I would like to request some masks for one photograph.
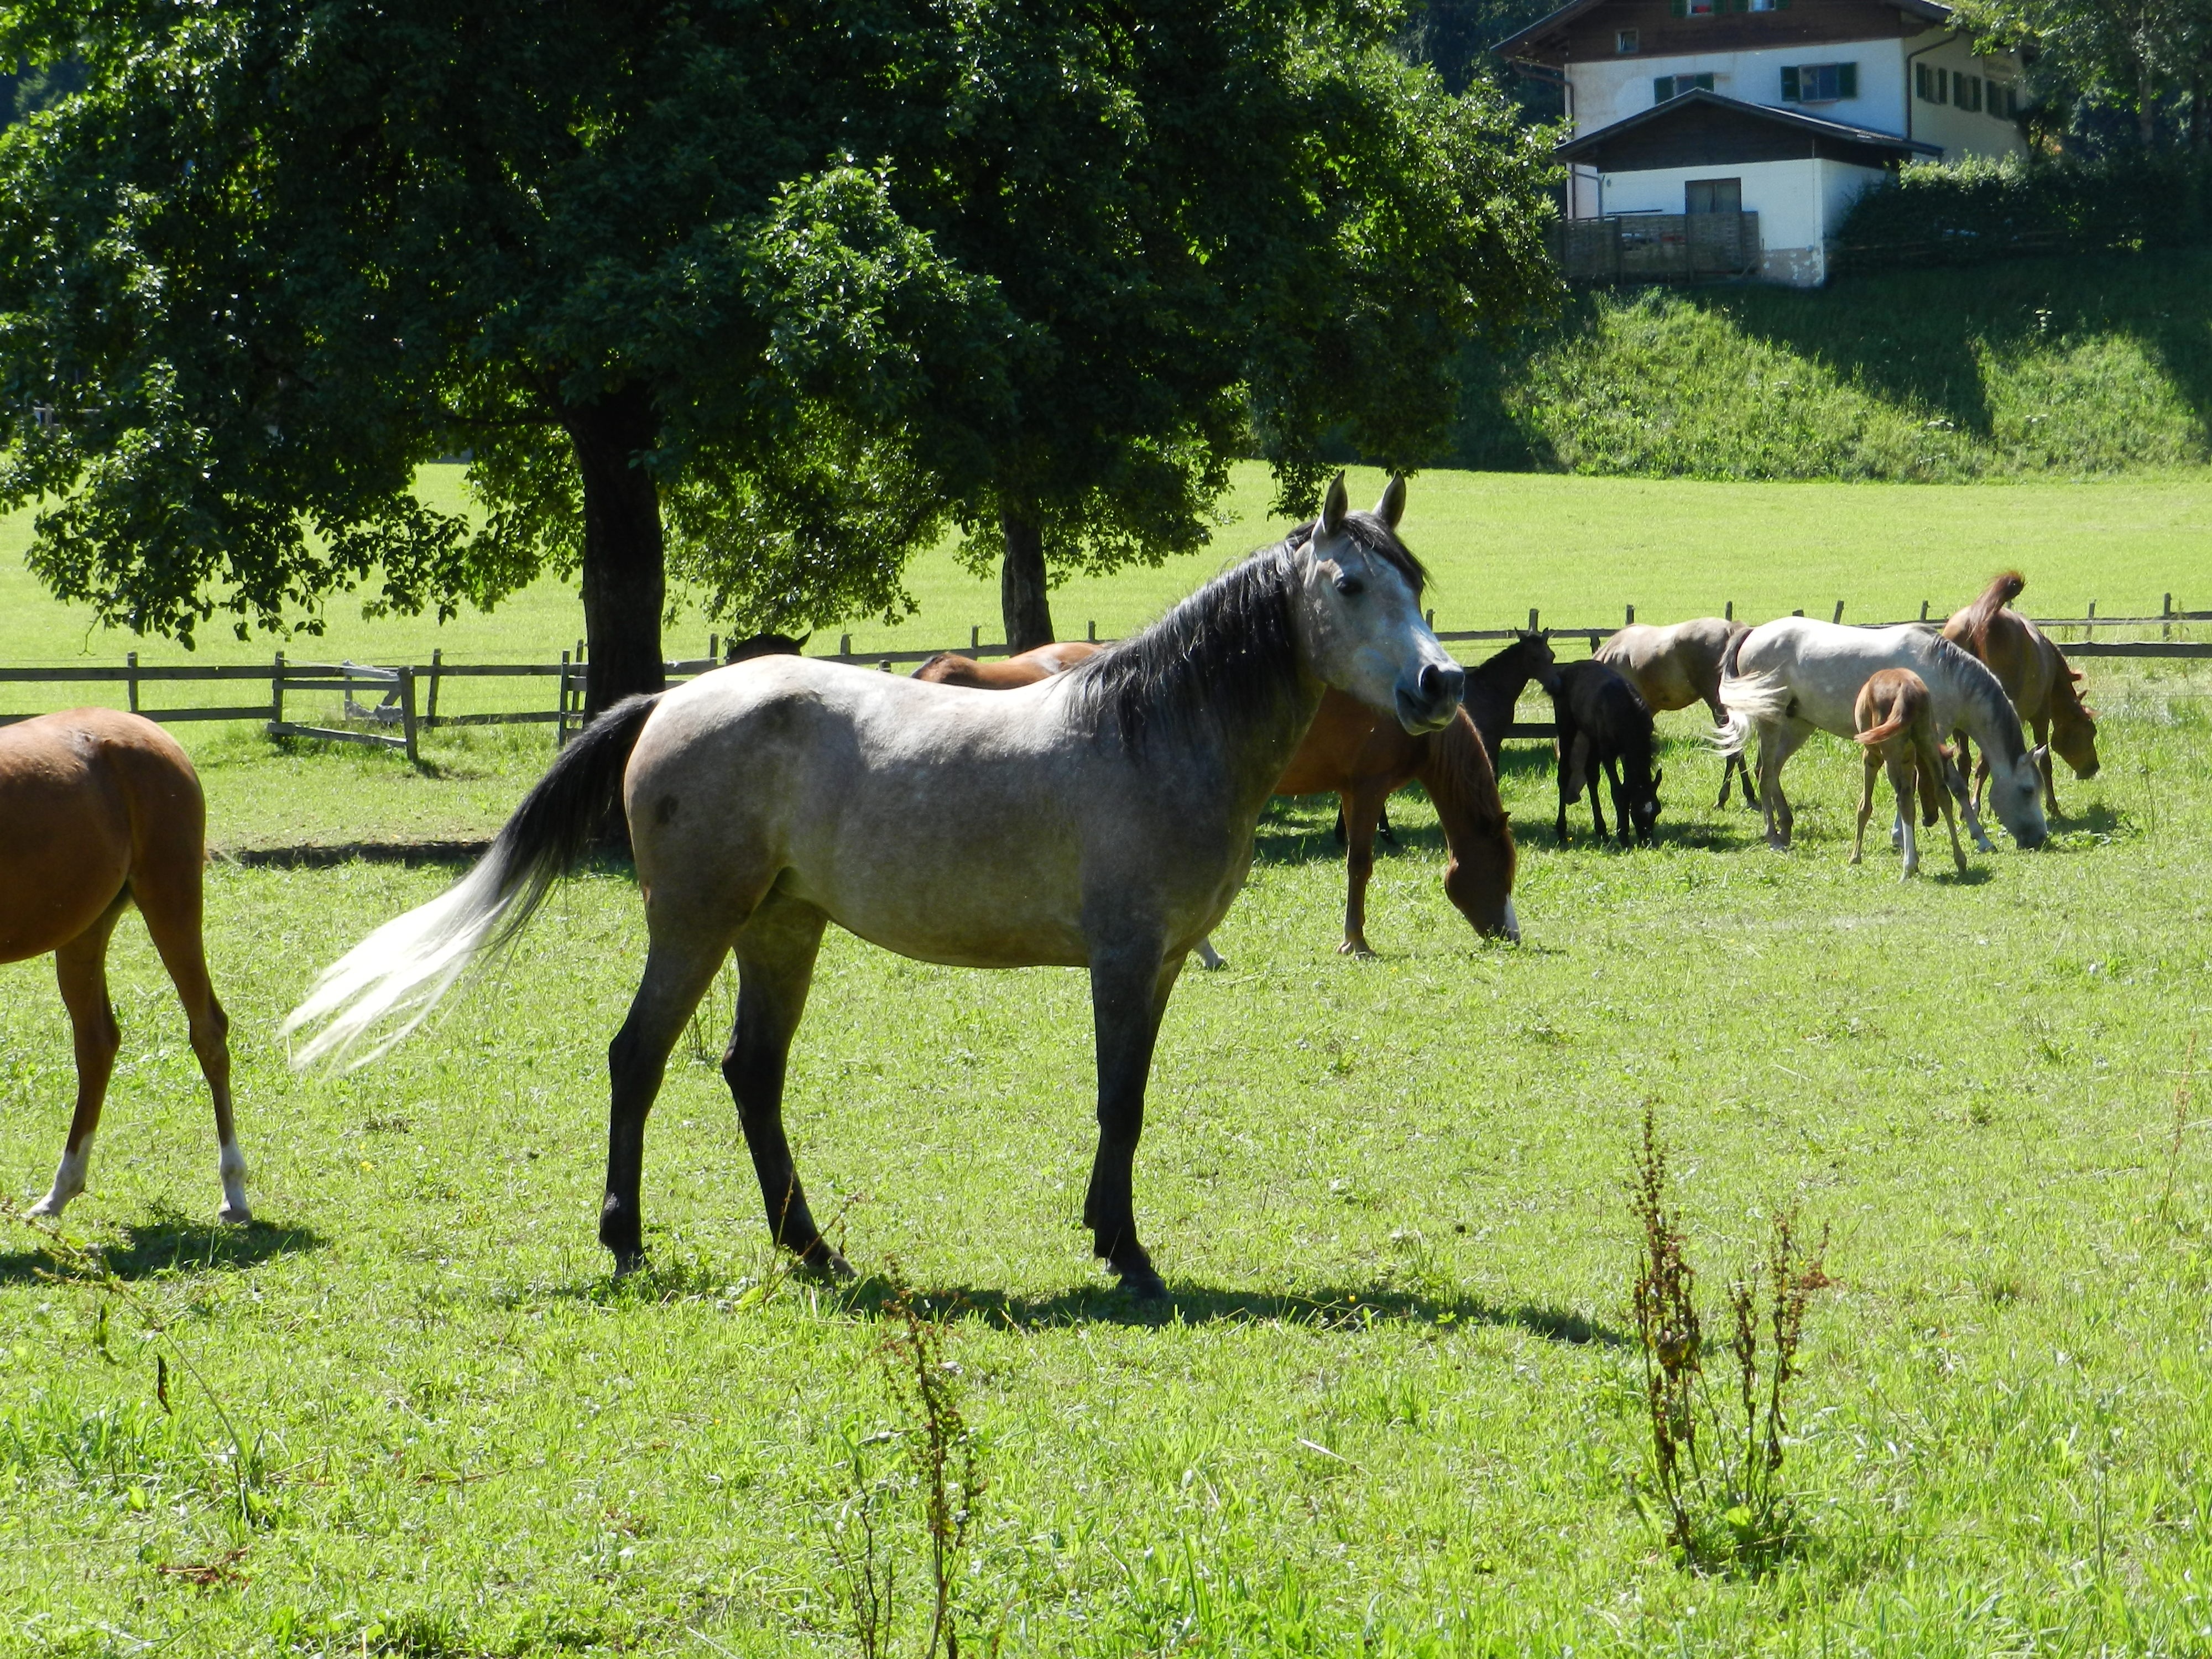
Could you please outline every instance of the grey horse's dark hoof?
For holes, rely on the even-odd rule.
[[[1164,1281],[1157,1273],[1149,1268],[1121,1273],[1119,1287],[1138,1301],[1149,1303],[1164,1302],[1168,1299],[1168,1291]]]
[[[819,1240],[799,1256],[802,1268],[825,1282],[835,1284],[854,1282],[859,1275],[840,1252],[823,1240]]]

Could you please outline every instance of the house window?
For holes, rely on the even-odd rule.
[[[1726,9],[1726,0],[1670,0],[1670,13],[1674,17],[1689,17],[1709,16]]]
[[[1711,91],[1715,89],[1715,76],[1711,72],[1656,77],[1654,82],[1655,104],[1662,104],[1692,91],[1699,89]]]
[[[1854,98],[1858,94],[1856,63],[1783,67],[1781,73],[1781,95],[1784,102],[1820,103]]]
[[[1983,107],[1983,82],[1981,77],[1954,72],[1953,76],[1953,101],[1960,109],[1972,112],[1979,112]]]
[[[1942,68],[1919,64],[1915,65],[1915,88],[1917,97],[1924,101],[1941,106],[1948,101],[1947,92],[1948,72]]]
[[[1741,212],[1742,209],[1741,178],[1686,180],[1686,212],[1692,214]]]
[[[1633,28],[1621,29],[1617,33],[1616,42],[1617,52],[1623,55],[1637,54],[1640,50],[1640,41],[1639,30]]]

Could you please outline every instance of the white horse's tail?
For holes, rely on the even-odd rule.
[[[1720,700],[1729,714],[1725,722],[1716,728],[1709,739],[1723,755],[1741,755],[1757,724],[1778,722],[1788,716],[1796,696],[1785,676],[1777,671],[1743,676],[1724,673],[1719,686]]]
[[[320,975],[310,995],[283,1022],[284,1034],[319,1026],[292,1058],[295,1068],[324,1060],[351,1069],[377,1058],[418,1026],[472,961],[505,948],[527,923],[555,882],[569,872],[586,852],[610,811],[618,810],[627,762],[658,696],[640,695],[614,704],[569,744],[523,801],[477,866],[444,895],[385,924]]]

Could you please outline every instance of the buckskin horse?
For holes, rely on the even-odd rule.
[[[1727,713],[1718,696],[1723,660],[1730,641],[1750,630],[1747,626],[1725,618],[1705,617],[1664,627],[1632,623],[1607,638],[1592,654],[1626,677],[1654,714],[1685,708],[1702,701],[1717,727],[1726,725]],[[1731,775],[1739,779],[1745,806],[1757,807],[1749,767],[1741,752],[1726,755],[1717,808],[1727,806]]]
[[[804,657],[768,656],[614,705],[564,750],[473,869],[442,896],[385,925],[325,972],[285,1029],[313,1031],[298,1063],[369,1058],[418,1024],[471,960],[509,940],[592,842],[601,816],[619,800],[630,830],[649,936],[643,979],[611,1048],[610,1158],[599,1234],[623,1272],[643,1261],[640,1188],[645,1124],[671,1051],[721,963],[734,951],[740,975],[737,1015],[724,1061],[775,1238],[819,1273],[851,1274],[812,1217],[781,1124],[787,1062],[827,923],[914,959],[977,967],[1082,966],[1091,974],[1100,1135],[1082,1213],[1096,1252],[1138,1297],[1165,1294],[1134,1225],[1133,1176],[1150,1064],[1163,1013],[1188,953],[1221,919],[1248,874],[1259,813],[1332,685],[1420,733],[1444,727],[1457,710],[1463,676],[1422,621],[1423,568],[1395,533],[1406,495],[1394,477],[1374,514],[1349,513],[1340,474],[1315,521],[1232,568],[1145,629],[1063,675],[991,696]]]
[[[2095,711],[2081,702],[2076,684],[2081,677],[2032,620],[2007,607],[2024,589],[2024,579],[2015,571],[1997,576],[1980,597],[1948,619],[1942,635],[1980,659],[1994,673],[2022,722],[2032,729],[2036,741],[2045,810],[2058,817],[2051,754],[2054,749],[2081,780],[2093,779],[2100,769]],[[1975,775],[1975,795],[1978,801],[1990,768],[1985,750]],[[1960,765],[1966,765],[1971,752],[1965,732],[1958,733]]]
[[[73,1033],[77,1087],[74,1114],[52,1187],[30,1213],[56,1217],[82,1191],[121,1036],[106,987],[106,954],[114,927],[134,902],[185,1010],[190,1042],[213,1097],[224,1222],[243,1224],[251,1218],[245,1191],[246,1166],[234,1133],[227,1018],[212,989],[202,937],[205,807],[197,775],[185,751],[159,726],[137,714],[83,708],[0,727],[0,963],[52,954]]]

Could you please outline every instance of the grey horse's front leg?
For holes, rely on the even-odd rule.
[[[1159,1023],[1184,957],[1164,963],[1157,942],[1133,943],[1094,952],[1091,969],[1097,1065],[1099,1141],[1084,1206],[1084,1223],[1093,1232],[1095,1254],[1106,1261],[1132,1293],[1143,1300],[1165,1297],[1165,1288],[1138,1238],[1133,1217],[1133,1159],[1142,1131],[1144,1097]]]
[[[1978,850],[1985,854],[1995,853],[1996,848],[1984,830],[1966,779],[1955,761],[1947,760],[1944,763],[1944,781],[1947,787],[1959,805],[1971,836]]]

